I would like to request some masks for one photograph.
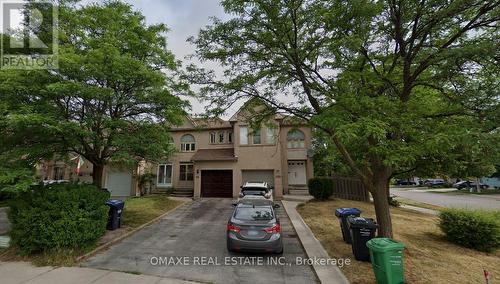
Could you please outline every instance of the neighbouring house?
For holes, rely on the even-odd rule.
[[[115,196],[138,195],[137,177],[149,173],[156,176],[150,186],[153,192],[173,191],[173,194],[198,197],[220,197],[237,198],[241,185],[248,181],[265,181],[274,187],[274,197],[279,199],[285,194],[306,190],[307,180],[313,176],[313,168],[311,148],[311,127],[296,118],[274,115],[258,127],[250,123],[250,117],[254,116],[256,111],[262,111],[266,106],[247,103],[228,120],[217,118],[200,118],[186,117],[182,124],[171,129],[172,142],[177,150],[175,154],[156,163],[142,161],[134,171],[114,169],[108,166],[105,170],[103,185]],[[79,175],[73,173],[74,166],[59,162],[42,165],[46,170],[42,176],[47,179],[78,179],[85,181],[91,180],[91,164],[87,162]]]

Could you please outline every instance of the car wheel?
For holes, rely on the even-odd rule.
[[[280,251],[277,251],[273,253],[279,255],[283,254],[284,251],[282,247]]]

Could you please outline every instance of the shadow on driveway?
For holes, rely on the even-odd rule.
[[[226,225],[233,209],[231,199],[200,199],[185,205],[181,207],[158,222],[145,228],[107,250],[89,259],[82,266],[160,276],[188,280],[221,283],[310,283],[317,282],[316,276],[309,265],[295,265],[296,257],[307,258],[304,251],[283,208],[276,209],[281,222],[284,238],[284,252],[282,260],[286,265],[266,265],[270,259],[276,260],[280,255],[249,255],[233,253],[229,253],[226,248]],[[243,265],[226,265],[227,257],[231,257],[230,261],[240,263],[247,260]],[[168,265],[159,263],[159,257],[169,261]],[[193,265],[196,256],[200,265]],[[187,257],[181,261],[176,257]],[[258,262],[263,261],[263,266]],[[247,256],[248,258],[238,258]]]

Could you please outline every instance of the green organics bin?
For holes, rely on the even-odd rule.
[[[404,283],[404,277],[403,254],[404,245],[389,238],[373,238],[366,243],[366,245],[370,251],[370,257],[377,283],[378,284],[397,284]]]

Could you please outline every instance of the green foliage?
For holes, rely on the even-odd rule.
[[[333,193],[333,184],[331,178],[326,178],[317,177],[309,179],[308,184],[309,194],[318,200],[327,200]]]
[[[475,211],[463,209],[447,209],[442,211],[441,211],[439,216],[440,220],[439,226],[445,234],[447,239],[450,241],[465,247],[472,248],[481,251],[490,252],[500,247],[500,212],[496,211]]]
[[[401,205],[401,204],[396,198],[396,196],[392,196],[392,195],[388,197],[388,202],[390,206],[396,207],[400,207]]]
[[[224,76],[217,78],[214,72],[190,66],[191,81],[202,85],[201,94],[210,101],[213,113],[219,113],[239,99],[250,97],[261,99],[278,111],[301,117],[322,131],[326,137],[327,147],[333,145],[347,167],[361,179],[373,195],[381,195],[377,202],[387,202],[386,185],[391,177],[406,174],[429,176],[437,174],[473,172],[475,176],[492,174],[492,163],[499,161],[500,107],[498,90],[500,86],[500,66],[497,62],[499,33],[498,14],[499,2],[478,0],[392,1],[342,0],[326,1],[224,0],[221,5],[232,16],[225,20],[215,20],[191,40],[197,47],[196,54],[201,61],[208,60],[216,61],[224,70]],[[376,209],[382,223],[389,219],[382,216],[389,214],[387,203],[382,203]],[[390,224],[380,224],[382,235],[391,237]]]
[[[166,36],[167,28],[164,24],[147,25],[144,16],[133,10],[131,6],[119,1],[106,1],[100,4],[74,5],[66,0],[59,8],[59,68],[54,70],[0,70],[0,143],[13,156],[26,158],[32,165],[47,157],[64,156],[71,152],[80,154],[98,169],[112,161],[128,165],[142,158],[158,159],[167,157],[174,151],[169,142],[168,128],[179,122],[188,104],[176,95],[181,92],[189,93],[188,86],[180,81],[178,74],[180,64],[166,48]]]
[[[68,183],[64,184],[42,185],[32,186],[30,190],[19,194],[17,198],[10,202],[9,218],[12,224],[10,234],[14,244],[18,245],[23,254],[29,254],[63,248],[84,248],[94,245],[99,238],[105,233],[108,213],[108,207],[104,204],[109,197],[109,193],[103,191],[92,185]]]

